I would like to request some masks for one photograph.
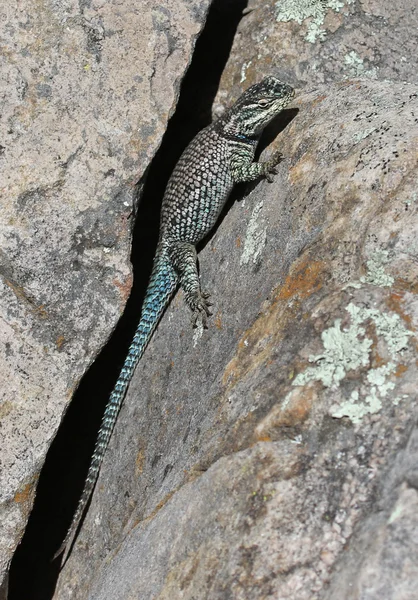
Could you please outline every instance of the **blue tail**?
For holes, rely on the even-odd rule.
[[[156,255],[150,280],[144,301],[140,320],[120,374],[112,392],[105,410],[83,491],[76,510],[73,520],[65,538],[59,549],[54,556],[54,559],[66,549],[62,564],[64,564],[76,533],[81,519],[96,482],[103,458],[111,436],[122,402],[136,366],[144,351],[154,331],[178,284],[178,277],[164,250],[158,249]]]

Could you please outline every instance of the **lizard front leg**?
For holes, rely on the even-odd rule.
[[[208,301],[209,293],[202,292],[197,267],[197,253],[194,245],[187,242],[174,242],[170,249],[170,258],[175,269],[179,276],[180,283],[185,295],[185,301],[192,311],[192,321],[193,327],[197,327],[198,321],[201,320],[203,327],[207,329],[207,317],[213,315],[208,308],[213,305]]]
[[[230,169],[235,183],[252,181],[261,177],[265,177],[271,184],[277,171],[277,166],[283,158],[282,154],[279,152],[275,152],[269,160],[264,162],[249,162],[247,157],[238,153],[231,158]]]

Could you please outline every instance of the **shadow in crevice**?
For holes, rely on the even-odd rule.
[[[110,339],[81,381],[54,441],[49,451],[39,479],[35,503],[24,536],[12,562],[9,581],[9,600],[49,600],[53,598],[60,567],[59,560],[51,563],[51,558],[59,546],[69,526],[81,493],[106,402],[117,378],[138,321],[142,301],[148,280],[158,236],[159,212],[164,189],[169,176],[181,153],[196,133],[211,121],[211,108],[242,12],[248,0],[214,0],[209,12],[206,24],[196,44],[191,65],[183,82],[177,109],[169,123],[161,145],[149,169],[137,215],[133,238],[132,261],[134,272],[134,285],[124,313]]]

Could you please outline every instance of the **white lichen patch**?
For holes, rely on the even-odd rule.
[[[386,396],[388,391],[389,390],[394,388],[394,384],[387,381],[387,376],[393,372],[396,367],[394,363],[390,362],[385,365],[374,369],[370,369],[367,375],[367,380],[373,385],[379,387],[382,396]]]
[[[322,28],[328,8],[338,13],[345,4],[352,4],[354,0],[281,0],[275,3],[276,9],[276,20],[281,22],[295,21],[301,25],[307,19],[311,19],[307,25],[307,33],[304,39],[313,44],[317,39],[321,40],[325,39],[326,31]]]
[[[365,415],[377,413],[382,407],[382,399],[387,398],[395,386],[390,378],[394,373],[408,344],[409,338],[413,333],[406,328],[399,315],[383,313],[377,309],[360,307],[351,302],[346,308],[351,318],[349,327],[341,330],[341,319],[337,319],[331,327],[323,331],[322,338],[324,349],[324,354],[310,357],[309,361],[316,364],[306,369],[294,379],[293,385],[304,385],[311,381],[321,381],[325,387],[336,388],[345,377],[349,371],[368,365],[373,340],[367,336],[363,324],[369,320],[374,323],[377,336],[386,346],[390,359],[385,365],[369,370],[362,388],[362,400],[359,389],[352,391],[350,397],[339,405],[331,408],[331,415],[336,418],[349,417],[353,423],[359,423]]]
[[[345,377],[347,372],[369,364],[369,354],[373,341],[365,336],[365,329],[360,326],[361,320],[354,318],[349,328],[345,330],[341,330],[341,319],[337,319],[332,327],[324,330],[321,336],[324,348],[324,354],[310,357],[308,362],[315,363],[314,367],[309,367],[294,379],[293,385],[304,385],[309,382],[315,380],[321,381],[325,387],[336,388]],[[358,338],[363,335],[363,339]]]
[[[241,83],[245,81],[246,79],[246,75],[248,67],[251,65],[252,61],[251,59],[250,61],[246,62],[244,62],[241,68],[241,73],[240,71],[241,76],[240,81]]]
[[[363,131],[356,132],[353,137],[353,139],[356,144],[370,136],[372,133],[376,131],[376,127],[372,127],[368,129],[366,129]]]
[[[336,418],[349,417],[353,423],[359,423],[363,417],[369,414],[374,414],[380,411],[383,405],[381,400],[388,395],[388,392],[394,389],[395,385],[392,381],[388,380],[388,376],[392,374],[396,367],[395,363],[389,362],[389,363],[375,369],[371,369],[367,375],[367,379],[371,386],[369,391],[361,402],[358,389],[353,391],[349,399],[343,402],[332,410],[332,416]]]
[[[193,332],[193,347],[196,347],[199,341],[202,337],[203,336],[204,328],[202,322],[198,321],[197,325]]]
[[[382,402],[378,397],[369,395],[363,402],[359,402],[359,392],[354,389],[349,399],[333,410],[332,415],[335,418],[339,418],[348,417],[354,423],[360,423],[363,417],[369,414],[374,414],[380,411],[382,407]]]
[[[389,255],[388,251],[381,249],[377,249],[366,262],[367,274],[359,279],[361,283],[366,283],[383,287],[388,287],[392,286],[394,282],[394,278],[385,271],[385,267],[389,260]]]
[[[389,287],[393,285],[395,280],[391,275],[386,272],[385,267],[389,260],[389,252],[382,249],[376,249],[371,256],[366,262],[366,275],[360,277],[360,281],[353,281],[348,283],[344,286],[344,290],[350,287],[357,289],[359,289],[365,284],[375,285],[381,287]]]
[[[267,239],[267,228],[261,226],[258,222],[258,218],[263,205],[262,199],[254,208],[251,215],[247,229],[247,232],[245,238],[243,252],[240,259],[240,264],[243,265],[248,264],[251,259],[253,263],[255,263],[265,247]]]
[[[378,77],[377,68],[375,67],[367,69],[364,64],[364,60],[353,50],[344,56],[344,63],[347,69],[347,78],[356,77],[367,77],[371,79],[375,79]]]
[[[399,359],[407,348],[410,337],[414,335],[412,332],[406,329],[399,315],[394,313],[390,314],[381,312],[376,309],[359,309],[356,307],[361,313],[365,319],[371,318],[374,322],[378,336],[382,337],[386,343],[390,356],[394,359],[399,361]]]

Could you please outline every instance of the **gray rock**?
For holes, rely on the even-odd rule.
[[[417,169],[418,101],[416,86],[366,80],[327,85],[295,99],[300,112],[266,152],[280,149],[286,157],[273,184],[261,182],[232,207],[200,255],[203,284],[213,295],[215,313],[209,331],[191,330],[188,312],[179,293],[161,323],[136,373],[124,404],[82,530],[62,575],[55,597],[95,600],[193,598],[311,600],[322,598],[404,600],[418,587],[416,531],[417,481],[416,458],[417,381],[418,265]]]
[[[214,112],[221,112],[230,97],[237,96],[241,88],[250,85],[267,73],[271,73],[296,86],[305,90],[322,83],[356,78],[385,79],[400,81],[418,82],[418,62],[416,50],[418,42],[418,6],[415,0],[404,0],[394,3],[389,0],[249,0],[247,11],[238,28],[231,54],[223,74]]]
[[[80,378],[107,339],[122,312],[131,284],[130,250],[132,213],[138,190],[136,186],[159,145],[168,120],[175,107],[181,82],[210,0],[176,0],[107,3],[66,1],[37,3],[29,0],[15,4],[1,5],[2,51],[1,143],[0,158],[2,176],[0,239],[0,338],[3,351],[0,361],[0,413],[1,419],[0,474],[0,582],[23,533],[45,455]]]

